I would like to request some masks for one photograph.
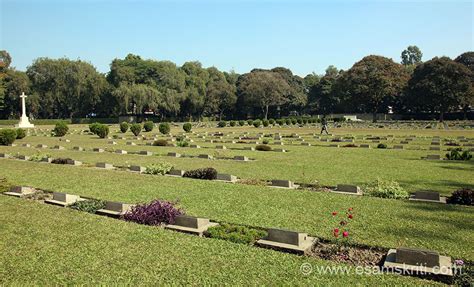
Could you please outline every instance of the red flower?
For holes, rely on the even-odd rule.
[[[349,214],[348,217],[349,219],[353,219],[353,215],[351,214]]]
[[[337,212],[333,211],[335,212],[332,212],[332,214],[333,216],[337,215]]]
[[[337,229],[336,227],[334,230],[334,233],[338,233],[339,231],[338,227]]]
[[[349,234],[348,231],[344,231],[343,233],[343,237],[348,237]]]
[[[348,210],[348,211],[352,211],[353,209],[351,206]]]

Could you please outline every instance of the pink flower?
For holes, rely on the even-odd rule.
[[[348,231],[344,231],[343,233],[343,237],[348,237],[349,234]]]
[[[351,206],[348,210],[348,211],[352,211],[353,209]]]
[[[337,229],[336,227],[334,230],[334,233],[338,233],[339,231],[338,227]]]
[[[353,219],[353,215],[351,214],[349,214],[348,217],[349,219]]]
[[[333,216],[337,215],[337,212],[333,211],[335,212],[332,212],[332,214]]]

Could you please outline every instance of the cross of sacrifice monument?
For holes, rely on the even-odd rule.
[[[16,127],[23,128],[33,128],[35,124],[31,124],[26,114],[25,98],[27,97],[23,92],[21,96],[20,94],[22,109],[22,116],[21,116],[19,124],[16,125]]]

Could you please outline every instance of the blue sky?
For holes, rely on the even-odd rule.
[[[365,55],[376,54],[392,58],[399,63],[401,51],[409,45],[418,45],[424,54],[424,60],[443,55],[453,58],[465,51],[473,50],[473,5],[471,1],[287,1],[280,0],[246,1],[81,1],[73,0],[49,1],[0,0],[1,20],[0,49],[8,50],[13,59],[13,66],[22,71],[38,57],[82,59],[92,63],[100,72],[107,72],[111,61],[115,58],[123,58],[129,53],[159,60],[170,60],[180,65],[187,61],[198,60],[205,66],[215,66],[222,70],[234,70],[242,74],[254,68],[288,67],[296,74],[303,76],[312,72],[323,73],[326,67],[331,64],[343,69],[348,69]]]

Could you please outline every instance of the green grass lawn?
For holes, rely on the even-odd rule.
[[[351,134],[357,136],[370,134],[374,136],[393,134],[396,138],[388,140],[389,147],[397,143],[405,136],[417,134],[418,138],[407,146],[408,150],[345,148],[335,148],[327,147],[328,143],[322,143],[308,135],[316,130],[308,128],[294,129],[260,129],[262,133],[280,132],[285,135],[297,132],[305,136],[307,141],[319,146],[304,147],[297,145],[275,146],[290,150],[286,153],[233,150],[216,150],[215,145],[225,145],[229,148],[240,148],[251,145],[212,143],[204,143],[202,139],[195,139],[196,143],[204,147],[200,149],[173,147],[136,146],[125,145],[129,140],[115,140],[119,145],[108,145],[108,140],[89,135],[67,135],[71,143],[60,142],[55,138],[40,136],[26,138],[17,142],[18,147],[0,147],[0,152],[17,153],[29,155],[37,153],[49,153],[55,157],[68,157],[88,163],[106,162],[118,165],[146,165],[158,161],[169,162],[179,169],[191,169],[212,166],[222,173],[229,173],[245,179],[285,179],[303,183],[313,183],[318,182],[322,185],[351,184],[363,185],[378,178],[397,181],[409,191],[428,189],[447,194],[460,187],[474,187],[474,161],[465,162],[443,161],[427,161],[420,158],[429,154],[439,154],[443,156],[447,151],[429,151],[430,136],[437,135],[446,138],[455,138],[460,135],[474,138],[474,132],[469,131],[381,130],[336,130],[339,135]],[[75,146],[89,148],[98,147],[111,149],[124,149],[130,152],[144,150],[153,151],[156,156],[148,157],[128,154],[122,155],[110,153],[79,152],[71,150]],[[232,157],[236,155],[243,155],[256,160],[249,162],[238,162],[231,160],[209,160],[193,158],[173,158],[164,156],[171,151],[187,155],[209,154],[218,157]],[[59,151],[50,149],[42,150],[20,147],[21,143],[30,143],[33,147],[40,143],[46,144],[50,147],[58,144],[66,147],[67,151]],[[234,131],[236,136],[245,130],[255,133],[259,129],[227,128],[211,130],[229,132]],[[138,145],[145,143],[135,140]],[[133,135],[129,132],[125,135],[129,137]],[[178,128],[172,131],[178,133]]]
[[[56,165],[0,158],[0,177],[6,177],[11,183],[108,200],[137,203],[160,199],[176,201],[190,215],[209,218],[216,221],[268,228],[290,229],[331,240],[334,224],[331,212],[354,207],[355,217],[350,227],[350,243],[387,248],[406,247],[426,248],[457,258],[474,260],[474,244],[472,238],[474,227],[474,209],[470,207],[384,199],[365,196],[352,196],[305,190],[287,190],[268,187],[138,174],[129,172],[100,170],[89,166],[101,161],[120,166],[149,164],[160,161],[170,162],[179,169],[214,167],[221,173],[229,173],[245,179],[286,179],[303,183],[318,183],[322,185],[351,184],[363,185],[377,178],[395,180],[408,190],[431,189],[447,195],[459,187],[474,187],[474,162],[428,161],[419,158],[428,154],[443,154],[447,151],[428,151],[432,136],[455,139],[459,136],[474,138],[474,131],[446,130],[333,129],[335,135],[355,135],[357,144],[364,142],[376,146],[369,141],[361,139],[362,135],[382,136],[395,135],[387,143],[389,147],[410,135],[417,134],[417,139],[408,145],[405,150],[348,148],[332,148],[312,137],[317,128],[246,128],[196,129],[196,132],[235,132],[235,137],[243,131],[287,134],[298,133],[315,146],[304,147],[296,143],[273,147],[289,149],[288,153],[265,152],[236,150],[250,144],[206,143],[201,139],[194,139],[203,149],[145,146],[142,141],[114,139],[119,145],[108,145],[108,140],[89,135],[67,135],[68,143],[52,137],[30,136],[16,142],[16,147],[0,146],[0,153],[31,155],[36,153],[49,154],[53,157],[69,157],[87,164],[81,167]],[[325,265],[331,262],[290,255],[212,239],[204,239],[155,228],[137,225],[24,200],[0,196],[0,284],[51,284],[80,283],[211,284],[271,285],[284,279],[288,285],[329,284],[427,284],[417,279],[388,275],[380,276],[302,276],[298,268],[304,261],[316,265]],[[208,154],[229,157],[244,155],[255,160],[248,162],[218,159],[174,158],[164,156],[171,151],[187,155]],[[130,152],[144,150],[152,151],[156,155],[148,156],[72,151],[74,145],[86,148],[124,149]],[[34,148],[38,143],[65,146],[65,151]],[[228,150],[216,150],[215,145],[226,145]],[[87,126],[71,126],[72,129],[87,129]],[[127,140],[141,145],[128,147]],[[113,126],[111,135],[121,135]],[[22,147],[23,142],[31,144],[32,148]],[[182,131],[174,127],[171,132],[177,134]],[[125,136],[132,138],[129,131]]]
[[[474,227],[474,209],[470,207],[383,199],[364,196],[360,197],[318,192],[289,190],[188,179],[138,174],[121,171],[109,171],[90,168],[26,162],[6,159],[0,159],[3,168],[2,175],[17,184],[30,185],[40,188],[105,199],[132,203],[147,202],[157,198],[178,201],[190,215],[207,217],[215,220],[264,227],[284,228],[299,231],[326,238],[330,238],[334,224],[330,215],[332,211],[343,211],[350,207],[355,209],[356,217],[351,228],[352,242],[389,248],[401,246],[429,248],[456,257],[474,260],[474,245],[471,240]]]
[[[394,275],[359,275],[351,274],[327,275],[313,273],[307,276],[301,275],[300,266],[304,263],[310,263],[315,271],[315,266],[337,266],[330,262],[237,244],[215,239],[201,238],[152,227],[144,226],[34,202],[0,195],[0,285],[47,285],[84,284],[88,285],[105,284],[160,285],[164,284],[179,285],[273,285],[277,284],[296,285],[436,285],[436,282]]]

